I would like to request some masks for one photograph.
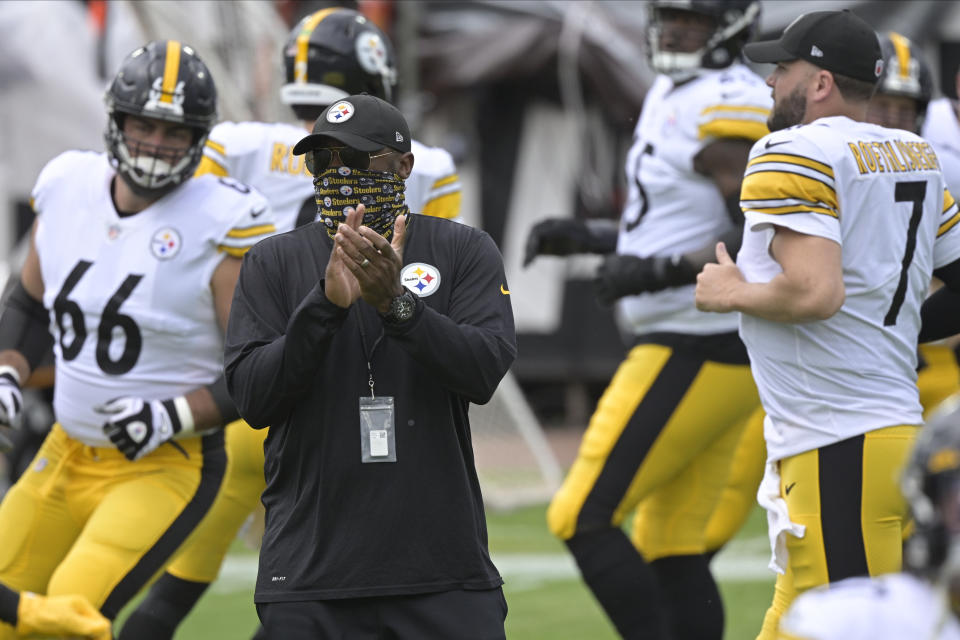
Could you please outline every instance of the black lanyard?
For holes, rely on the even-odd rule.
[[[380,333],[373,345],[371,350],[368,353],[365,333],[363,328],[364,322],[363,315],[360,309],[360,305],[356,306],[361,345],[366,362],[369,376],[368,383],[370,388],[371,398],[375,398],[374,391],[374,378],[372,368],[372,362],[373,356],[377,348],[385,334],[383,327],[381,326]]]

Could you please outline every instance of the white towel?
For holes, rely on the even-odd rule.
[[[780,487],[781,482],[777,461],[767,461],[765,472],[757,494],[758,503],[767,511],[768,531],[772,554],[768,568],[779,574],[784,574],[788,563],[788,552],[786,544],[786,537],[788,533],[800,539],[805,536],[805,526],[790,521],[787,503],[781,496]]]

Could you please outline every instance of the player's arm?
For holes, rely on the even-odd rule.
[[[48,329],[49,318],[42,302],[44,287],[35,240],[38,222],[35,220],[31,233],[27,256],[21,271],[20,280],[14,285],[0,318],[0,426],[18,426],[22,407],[21,385],[40,364],[52,346],[52,338]],[[0,449],[8,448],[9,443],[0,432]]]
[[[612,253],[616,250],[618,231],[618,224],[615,220],[602,219],[548,218],[537,223],[532,227],[527,236],[523,266],[528,266],[538,255],[567,256],[577,254],[605,254]]]
[[[770,254],[783,271],[766,283],[747,283],[721,243],[716,247],[717,264],[707,264],[697,279],[696,302],[698,309],[703,311],[726,312],[737,311],[776,322],[793,323],[828,319],[839,310],[845,299],[841,246],[832,240],[820,236],[804,234],[781,226],[774,226],[775,233],[770,245]]]
[[[943,282],[944,286],[926,299],[921,309],[921,329],[918,342],[928,342],[949,337],[960,332],[960,257],[943,266],[934,269],[933,276]],[[960,239],[960,208],[948,189],[944,189],[944,199],[937,236],[934,247],[935,261],[937,252],[942,246],[949,256],[956,255],[956,246]]]
[[[595,280],[595,287],[599,300],[609,305],[624,296],[656,291],[695,283],[697,275],[706,263],[715,262],[715,241],[691,253],[668,256],[655,256],[641,257],[632,255],[616,254],[608,255],[598,269]],[[739,205],[740,188],[752,144],[748,139],[720,138],[708,144],[694,157],[693,166],[695,171],[712,179],[720,192],[733,225],[730,231],[719,238],[735,258],[742,239],[744,218]]]

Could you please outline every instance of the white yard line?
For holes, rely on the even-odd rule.
[[[494,562],[513,591],[533,590],[547,582],[579,579],[578,569],[569,554],[503,553],[493,555]],[[712,564],[714,574],[718,580],[727,582],[774,581],[774,574],[766,567],[769,560],[769,546],[765,536],[741,540],[737,540],[719,554]],[[212,587],[215,593],[253,592],[257,569],[257,557],[252,555],[231,555],[226,558],[219,577]]]

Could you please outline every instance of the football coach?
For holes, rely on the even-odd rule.
[[[254,601],[268,637],[292,640],[341,637],[503,639],[506,610],[501,577],[489,557],[484,509],[472,452],[468,405],[487,403],[517,354],[514,322],[501,254],[487,233],[447,220],[411,214],[404,203],[404,183],[414,164],[407,123],[395,106],[370,95],[353,95],[332,104],[292,152],[304,156],[315,182],[318,221],[259,243],[245,255],[232,307],[224,352],[228,387],[244,419],[255,428],[272,427],[265,442],[266,521]]]

